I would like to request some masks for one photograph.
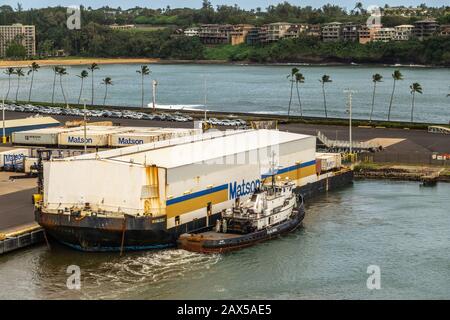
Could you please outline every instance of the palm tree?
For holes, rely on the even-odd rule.
[[[17,103],[18,100],[18,93],[20,85],[20,78],[25,75],[22,68],[17,68],[14,73],[17,75],[17,82],[16,95],[15,99]]]
[[[11,67],[8,67],[4,72],[8,77],[8,89],[5,98],[5,100],[7,100],[9,95],[11,84],[11,77],[14,73],[15,75],[15,69]]]
[[[411,124],[413,121],[413,115],[415,103],[415,93],[423,94],[423,90],[420,84],[416,82],[416,83],[411,84],[410,88],[412,97],[411,117]]]
[[[112,80],[110,77],[107,77],[102,80],[102,84],[106,85],[105,86],[105,93],[104,97],[103,106],[105,106],[108,90],[108,85],[113,85]]]
[[[76,104],[80,104],[80,102],[82,94],[84,78],[88,77],[88,72],[86,70],[82,70],[80,74],[81,75],[77,75],[81,80],[80,95],[79,93],[78,103]]]
[[[298,72],[297,74],[296,72],[295,78],[297,94],[300,110],[300,116],[302,116],[303,115],[302,108],[301,100],[299,92],[299,83],[303,83],[305,82],[305,78],[302,73]]]
[[[322,89],[324,101],[324,105],[325,115],[327,119],[327,110],[326,99],[325,88],[325,84],[328,83],[332,82],[329,75],[323,75],[321,79],[318,81],[322,83]]]
[[[52,69],[54,73],[53,85],[52,92],[52,105],[54,102],[55,87],[56,83],[56,77],[59,72],[59,70],[60,66],[53,66]]]
[[[403,80],[403,76],[400,71],[401,70],[395,70],[393,74],[392,75],[393,80],[394,80],[393,84],[393,88],[390,100],[389,108],[388,113],[388,121],[390,121],[390,117],[392,104],[394,96],[396,84],[396,81]]]
[[[294,67],[294,68],[291,69],[291,72],[287,77],[291,83],[290,90],[290,96],[288,110],[288,119],[290,115],[290,113],[291,104],[292,100],[293,86],[295,81],[295,77],[296,75],[299,71],[299,69]]]
[[[142,65],[139,71],[138,69],[136,72],[141,75],[141,96],[142,94],[141,101],[141,107],[144,108],[144,76],[146,76],[150,74],[151,72],[147,65]]]
[[[99,67],[96,63],[92,63],[88,68],[91,72],[92,79],[92,86],[91,90],[92,94],[91,95],[91,105],[95,104],[94,103],[94,71],[99,69]]]
[[[66,68],[62,67],[61,66],[58,70],[58,74],[60,78],[60,85],[64,100],[64,101],[67,107],[67,101],[66,97],[62,83],[62,78],[63,76],[69,74],[66,72]]]
[[[34,73],[37,72],[40,67],[36,62],[32,62],[32,63],[29,67],[28,76],[30,73],[32,74],[30,86],[29,93],[28,102],[32,101],[31,100],[31,96],[33,84],[34,78]]]
[[[371,111],[369,121],[370,122],[372,121],[372,117],[374,108],[375,101],[376,85],[378,82],[382,82],[382,78],[383,78],[380,74],[376,73],[377,74],[372,75],[372,80],[374,84],[373,88],[372,103]]]

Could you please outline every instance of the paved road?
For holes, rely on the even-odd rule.
[[[402,138],[406,140],[388,147],[384,152],[417,152],[429,154],[433,152],[450,153],[450,135],[428,133],[426,130],[412,130],[384,128],[364,128],[354,127],[352,136],[355,141],[366,141],[375,138]],[[319,131],[325,134],[329,139],[340,139],[344,140],[348,139],[348,127],[344,126],[291,123],[292,124],[282,124],[278,127],[282,130],[299,133],[314,135]],[[126,126],[180,127],[189,128],[193,126],[192,122],[181,123],[177,122],[125,119],[103,118],[92,118],[91,121],[113,121],[114,123]],[[31,115],[27,113],[6,112],[7,118],[12,119],[23,118]],[[82,120],[82,117],[64,116],[51,116],[63,123],[66,121],[78,120]]]
[[[0,232],[8,229],[22,225],[31,223],[34,221],[34,217],[32,199],[32,194],[36,192],[36,188],[33,188],[6,194],[0,196]]]

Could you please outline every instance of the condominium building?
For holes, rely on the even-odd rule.
[[[425,20],[421,20],[414,23],[413,36],[420,40],[421,40],[425,39],[437,34],[439,31],[439,24],[433,19],[427,19]]]
[[[27,56],[30,57],[36,55],[36,46],[35,25],[30,25],[15,24],[7,26],[5,25],[0,25],[0,56],[5,56],[6,50],[11,42],[15,41],[21,44],[25,47]]]
[[[360,29],[358,31],[359,43],[361,44],[365,44],[370,42],[374,40],[376,32],[381,28],[376,28],[372,27],[370,28],[366,25],[362,25]]]
[[[230,43],[233,45],[238,45],[246,42],[246,39],[249,31],[253,29],[253,25],[247,24],[239,24],[233,26],[233,31],[230,32]]]
[[[291,24],[290,23],[282,22],[278,22],[276,23],[272,23],[267,25],[268,39],[269,42],[277,41],[283,38],[288,31],[288,30],[291,26]]]
[[[184,30],[184,35],[190,37],[198,36],[199,34],[199,29],[201,28],[197,27],[191,27]]]
[[[440,30],[440,35],[443,36],[450,36],[450,24],[446,24],[448,25],[441,25]]]
[[[389,42],[390,41],[394,38],[395,34],[395,28],[381,28],[377,30],[376,30],[373,41],[385,42]]]
[[[308,36],[317,37],[321,37],[322,33],[320,24],[310,24],[307,29],[306,31],[306,35]]]
[[[399,25],[394,28],[395,30],[395,34],[393,38],[393,40],[400,41],[406,41],[411,39],[414,27],[414,25]]]
[[[322,38],[324,42],[331,42],[340,41],[342,36],[342,23],[336,22],[331,22],[333,23],[328,23],[322,26]]]
[[[225,25],[219,24],[205,24],[200,27],[198,36],[203,44],[226,44],[230,43],[231,33],[234,29],[232,25],[224,24]]]
[[[268,33],[267,26],[263,26],[259,27],[254,27],[249,30],[247,34],[246,41],[247,44],[252,45],[258,44],[265,43],[268,41]]]
[[[108,26],[110,27],[110,28],[114,30],[126,30],[135,29],[136,27],[136,26],[132,24],[124,25],[113,24]]]
[[[361,29],[361,25],[352,23],[347,23],[342,26],[342,40],[347,41],[355,42],[359,40],[359,35],[358,31]]]

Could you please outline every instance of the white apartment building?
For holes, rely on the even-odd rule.
[[[284,37],[292,25],[291,23],[283,22],[279,22],[275,23],[272,23],[267,25],[267,40],[270,41],[277,41]]]
[[[36,56],[36,46],[35,25],[30,25],[14,24],[12,25],[0,25],[0,56],[5,56],[5,52],[9,45],[13,41],[18,41],[24,46],[26,50],[27,56]]]
[[[395,28],[380,28],[375,32],[374,39],[373,41],[388,42],[392,40],[393,40],[394,36],[395,36],[396,32]]]
[[[394,28],[395,30],[395,34],[393,38],[393,40],[401,41],[405,41],[409,40],[412,36],[414,25],[399,25]]]
[[[191,27],[184,30],[184,35],[190,37],[198,36],[199,34],[199,28],[197,27]]]

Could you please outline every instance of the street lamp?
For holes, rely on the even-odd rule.
[[[86,109],[86,99],[83,99],[84,111],[84,144],[84,154],[88,153],[87,152],[87,126]]]
[[[5,100],[3,96],[2,101],[2,122],[3,126],[2,135],[2,143],[5,144],[6,144],[6,134],[5,117]]]
[[[352,153],[352,95],[358,91],[347,89],[343,91],[345,92],[343,93],[347,93],[347,102],[349,117],[349,150],[350,156]]]
[[[155,80],[153,80],[152,83],[152,91],[153,95],[152,100],[153,108],[152,112],[154,113],[155,112],[156,102],[156,88],[158,84],[159,83]]]

